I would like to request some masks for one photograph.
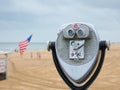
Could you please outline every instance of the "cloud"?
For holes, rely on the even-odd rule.
[[[16,13],[14,12],[18,13],[20,12],[23,13],[36,14],[45,13],[49,13],[49,12],[51,9],[45,5],[41,3],[37,0],[9,0],[12,2],[4,2],[2,1],[1,5],[2,9],[1,7],[0,12],[11,12]],[[4,5],[6,6],[3,6]]]
[[[119,10],[120,8],[120,0],[89,0],[91,1],[85,0],[80,0],[80,2],[81,2],[85,5],[86,5],[97,8],[104,8],[115,9]]]

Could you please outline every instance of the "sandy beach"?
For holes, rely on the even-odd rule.
[[[70,89],[64,82],[61,78],[56,70],[52,57],[52,54],[46,50],[47,51],[27,51],[22,55],[24,56],[20,56],[19,53],[15,52],[9,54],[8,57],[8,78],[9,79],[0,81],[0,90],[70,90]],[[106,55],[105,59],[104,64],[100,73],[96,80],[94,82],[88,90],[120,90],[120,44],[112,44],[109,51],[106,52]]]

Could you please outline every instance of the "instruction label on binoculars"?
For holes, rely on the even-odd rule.
[[[2,73],[6,71],[6,61],[4,60],[0,60],[0,73]]]
[[[70,40],[69,47],[70,49],[69,54],[69,58],[72,59],[84,59],[84,42],[86,41],[82,40]]]

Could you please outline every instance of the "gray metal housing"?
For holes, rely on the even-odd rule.
[[[76,23],[80,25],[78,26],[85,26],[89,28],[89,36],[84,38],[75,38],[65,39],[63,33],[66,27],[67,26],[63,27],[62,31],[58,34],[58,37],[55,43],[56,52],[57,54],[58,60],[61,66],[61,67],[66,75],[69,79],[75,81],[77,83],[82,83],[84,80],[90,73],[93,69],[97,61],[97,59],[99,51],[99,37],[96,31],[93,27],[88,24],[80,23]],[[69,57],[69,41],[73,39],[74,40],[85,40],[84,48],[84,52],[85,56],[83,59],[77,60],[70,60]],[[72,25],[75,23],[71,24]]]

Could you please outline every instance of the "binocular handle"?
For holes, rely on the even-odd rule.
[[[110,41],[100,41],[99,46],[100,44],[100,48],[99,49],[107,48],[108,51],[110,48]]]

